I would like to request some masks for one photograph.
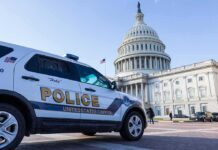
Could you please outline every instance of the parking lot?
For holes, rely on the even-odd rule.
[[[70,150],[74,149],[81,150],[117,150],[147,150],[145,149],[154,150],[194,150],[217,150],[218,146],[218,122],[208,123],[197,122],[191,123],[179,123],[165,122],[161,122],[153,125],[149,125],[144,134],[143,138],[139,141],[135,142],[131,142],[123,141],[120,137],[118,133],[102,133],[92,137],[83,136],[82,134],[62,134],[40,135],[35,135],[24,139],[22,143],[17,150],[37,150],[41,149],[46,150],[55,150],[53,149]]]

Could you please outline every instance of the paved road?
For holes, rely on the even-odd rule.
[[[79,150],[131,150],[179,150],[218,150],[218,123],[176,123],[166,122],[164,123],[156,123],[155,125],[151,125],[146,129],[143,137],[140,141],[134,142],[128,142],[124,141],[120,138],[119,134],[115,133],[97,134],[97,136],[91,137],[84,136],[80,134],[62,134],[40,135],[35,135],[24,139],[22,143],[16,150],[56,150],[70,150],[74,149]]]

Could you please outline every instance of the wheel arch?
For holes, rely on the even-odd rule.
[[[142,107],[141,107],[137,105],[132,105],[134,106],[129,107],[124,114],[122,118],[122,122],[120,128],[122,128],[124,121],[128,114],[134,111],[139,112],[145,120],[144,119],[145,123],[145,129],[147,126],[147,120],[146,115]]]
[[[18,109],[21,112],[25,119],[27,129],[26,127],[26,130],[25,135],[28,136],[32,133],[35,133],[36,125],[36,115],[34,110],[32,106],[28,100],[23,96],[16,92],[12,91],[4,90],[0,90],[0,103],[10,104],[11,105]]]

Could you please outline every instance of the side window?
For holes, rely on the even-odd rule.
[[[35,72],[48,75],[64,78],[72,80],[77,80],[77,73],[74,64],[61,60],[49,57],[40,55],[35,55],[29,60],[25,66],[25,68],[29,71]]]
[[[3,46],[0,45],[0,58],[12,52],[13,50],[14,49]]]
[[[110,82],[102,75],[98,72],[92,68],[80,65],[77,65],[77,70],[78,68],[79,74],[80,82],[94,85],[109,89],[110,87]]]

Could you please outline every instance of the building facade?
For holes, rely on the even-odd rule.
[[[136,16],[136,21],[132,28],[127,32],[121,45],[118,49],[118,56],[114,63],[115,67],[116,79],[122,91],[142,99],[144,102],[146,107],[152,107],[157,115],[155,116],[163,117],[167,117],[171,111],[175,115],[182,115],[191,116],[200,111],[205,111],[218,112],[218,62],[211,60],[181,67],[172,69],[170,67],[171,58],[165,51],[165,44],[160,40],[158,35],[155,30],[148,26],[143,19],[144,15],[141,10],[139,2],[138,4],[138,10]]]

